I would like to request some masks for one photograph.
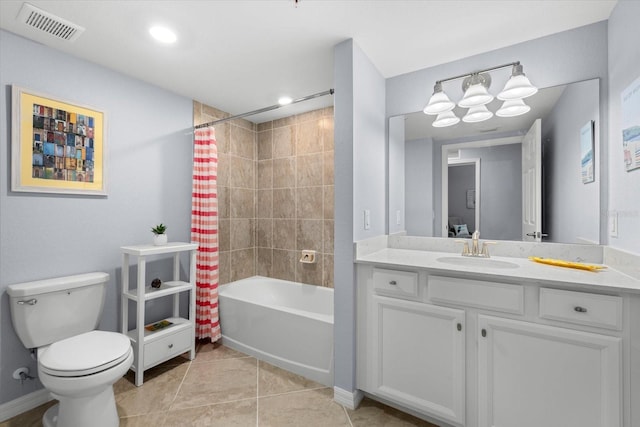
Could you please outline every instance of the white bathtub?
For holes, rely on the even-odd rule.
[[[333,289],[258,276],[219,286],[219,311],[223,344],[289,371],[328,386],[333,386]]]

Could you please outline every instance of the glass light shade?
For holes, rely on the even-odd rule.
[[[455,103],[451,101],[447,95],[441,90],[435,92],[431,97],[427,105],[422,112],[429,115],[434,115],[449,111],[450,111],[455,107]]]
[[[458,102],[458,106],[465,108],[469,108],[477,106],[484,105],[490,102],[494,99],[494,96],[490,94],[487,90],[481,83],[471,85],[466,91],[462,99]]]
[[[438,115],[432,125],[434,127],[445,127],[454,125],[460,122],[460,118],[459,118],[451,111],[446,111]]]
[[[484,121],[489,119],[493,117],[493,113],[487,109],[486,105],[481,105],[479,106],[475,106],[470,108],[467,113],[462,120],[467,123],[472,123]]]
[[[505,101],[499,110],[497,110],[495,114],[500,117],[513,117],[521,115],[527,113],[531,108],[530,106],[526,105],[522,99],[518,99],[514,100],[509,100]]]
[[[497,98],[504,101],[525,98],[537,93],[538,89],[530,83],[529,79],[523,74],[518,75],[513,75],[507,82],[502,92],[498,94]]]

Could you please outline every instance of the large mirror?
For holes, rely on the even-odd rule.
[[[415,236],[467,237],[476,229],[480,230],[481,238],[496,240],[523,240],[565,243],[600,244],[600,199],[599,80],[595,79],[542,89],[525,100],[532,110],[521,116],[510,118],[495,117],[480,123],[461,123],[447,128],[433,128],[434,117],[419,112],[389,118],[389,234],[404,233]],[[540,163],[533,169],[522,163],[532,150],[535,139],[539,139]],[[495,100],[487,106],[492,112],[499,108],[500,101]],[[460,117],[467,111],[457,108],[453,111]]]

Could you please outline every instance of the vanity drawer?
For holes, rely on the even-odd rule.
[[[373,275],[373,286],[376,293],[391,296],[398,296],[412,298],[418,298],[418,273],[416,272],[393,270],[374,268]]]
[[[508,313],[524,314],[524,288],[520,285],[448,277],[432,275],[428,277],[428,298],[431,302],[450,303]]]
[[[171,334],[145,344],[144,347],[144,356],[143,360],[145,369],[157,363],[178,355],[190,349],[190,343],[192,335],[192,330],[188,328],[183,328],[183,329]]]
[[[541,318],[616,330],[622,330],[622,301],[621,297],[545,288],[540,288],[539,318]]]

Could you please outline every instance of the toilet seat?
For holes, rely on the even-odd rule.
[[[56,342],[45,348],[39,356],[40,369],[49,375],[61,377],[77,377],[91,375],[108,369],[119,364],[127,358],[132,351],[129,337],[119,333],[103,331],[91,331]]]

